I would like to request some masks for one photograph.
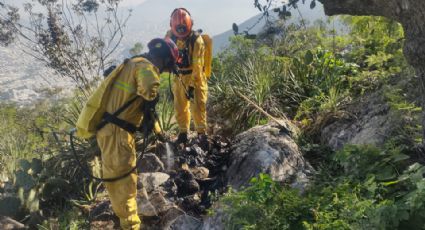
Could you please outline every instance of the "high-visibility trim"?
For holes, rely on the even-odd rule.
[[[129,93],[134,93],[136,91],[135,87],[125,82],[117,80],[114,84],[114,87],[121,90],[125,91]]]
[[[137,73],[137,78],[141,79],[142,78],[149,76],[151,77],[154,76],[153,70],[147,69],[140,69]]]

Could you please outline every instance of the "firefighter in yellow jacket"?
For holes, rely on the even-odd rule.
[[[149,53],[130,59],[118,67],[103,81],[101,85],[89,99],[77,122],[77,136],[86,138],[95,133],[100,121],[108,120],[106,124],[97,131],[96,135],[97,141],[102,153],[102,166],[103,178],[115,178],[127,174],[136,164],[134,128],[140,124],[143,115],[140,106],[153,102],[157,97],[160,81],[159,74],[164,71],[170,72],[174,67],[178,54],[177,46],[169,39],[154,39],[148,43]],[[137,214],[136,193],[137,174],[134,172],[117,181],[105,183],[115,214],[119,217],[122,229],[139,229],[141,222]],[[115,118],[114,113],[133,98],[138,98]]]
[[[180,73],[174,80],[173,85],[174,103],[176,118],[179,128],[179,133],[176,143],[183,143],[187,142],[191,116],[193,116],[194,123],[201,146],[205,146],[208,142],[206,134],[207,126],[206,106],[208,90],[207,77],[203,71],[205,46],[202,37],[198,35],[192,29],[193,22],[189,12],[183,8],[177,8],[172,12],[170,22],[171,31],[167,32],[167,37],[170,37],[176,44],[179,49],[180,56],[177,63]]]

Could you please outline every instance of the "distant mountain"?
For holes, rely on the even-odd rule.
[[[321,4],[317,4],[317,5],[314,9],[310,9],[309,5],[305,4],[299,4],[300,13],[295,9],[291,9],[292,16],[287,23],[298,21],[302,18],[308,22],[312,23],[318,20],[326,20],[327,16],[324,13],[323,7]],[[257,15],[247,20],[242,23],[238,24],[239,32],[242,32],[251,27],[255,25],[249,32],[249,33],[253,34],[257,33],[261,31],[265,25],[265,20],[258,21],[262,18],[262,13]],[[230,29],[224,32],[213,37],[214,47],[213,53],[216,54],[223,50],[225,47],[229,45],[229,41],[230,37],[234,36],[234,33],[230,25],[229,27]],[[275,18],[277,17],[276,13],[270,11],[270,17]]]

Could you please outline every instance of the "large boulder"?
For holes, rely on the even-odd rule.
[[[257,176],[261,173],[269,174],[273,180],[283,182],[283,181],[291,183],[298,182],[297,186],[306,184],[307,176],[314,170],[304,159],[300,151],[298,146],[286,130],[273,123],[254,127],[236,136],[232,149],[230,160],[231,164],[226,173],[226,178],[229,185],[236,189],[249,185],[250,179]]]
[[[357,101],[347,106],[345,115],[333,120],[327,124],[321,129],[319,134],[322,143],[330,146],[334,150],[340,150],[345,144],[362,145],[367,144],[379,146],[383,144],[391,134],[391,132],[397,128],[399,123],[394,117],[391,111],[390,106],[386,101],[383,90],[380,90],[376,92],[361,98]]]
[[[192,216],[185,214],[176,218],[171,225],[169,229],[172,230],[199,230],[201,229],[203,224],[202,221]]]
[[[229,219],[229,215],[224,212],[219,206],[220,205],[216,205],[212,208],[214,209],[214,214],[210,216],[205,217],[203,221],[202,230],[224,230],[226,226],[225,227],[225,222]]]

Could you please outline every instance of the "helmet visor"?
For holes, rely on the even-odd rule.
[[[186,25],[179,24],[181,25],[177,25],[176,28],[176,32],[180,34],[185,34],[188,30]]]

